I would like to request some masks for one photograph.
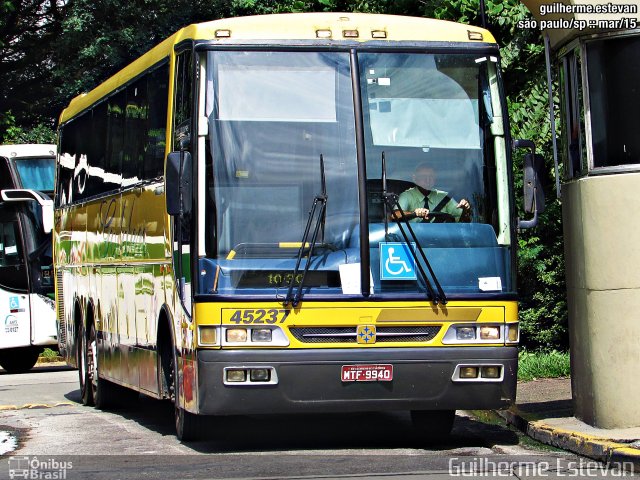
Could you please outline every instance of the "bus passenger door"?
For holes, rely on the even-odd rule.
[[[14,209],[0,205],[0,348],[29,346],[31,341],[31,329],[29,295],[29,281],[17,214]]]
[[[191,267],[192,213],[188,208],[191,204],[189,197],[181,214],[172,217],[173,260],[177,291],[179,299],[175,309],[175,316],[178,321],[176,327],[176,350],[180,352],[178,363],[179,398],[176,399],[176,404],[187,408],[195,402],[196,375],[195,368],[196,363],[194,345],[194,326],[192,322],[191,281]],[[193,178],[188,162],[183,163],[193,152],[197,139],[192,127],[194,104],[193,86],[194,70],[192,50],[188,49],[177,53],[175,67],[175,88],[172,151],[181,154],[182,175]],[[182,193],[188,195],[188,191]]]

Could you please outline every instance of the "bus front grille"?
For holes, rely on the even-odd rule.
[[[357,334],[356,327],[291,327],[290,331],[296,340],[305,343],[357,343]],[[377,327],[376,331],[376,343],[393,342],[427,342],[432,340],[437,335],[441,328],[440,324],[430,326],[411,326]]]

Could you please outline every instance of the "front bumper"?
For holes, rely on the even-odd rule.
[[[386,348],[290,350],[199,350],[197,362],[198,382],[198,413],[208,415],[344,412],[394,410],[429,410],[494,409],[507,407],[515,401],[517,373],[517,347],[446,347],[442,348]],[[359,364],[392,364],[394,370],[392,382],[341,382],[341,366]],[[277,384],[228,385],[223,382],[224,367],[272,367],[277,374]],[[457,365],[502,365],[504,374],[503,381],[476,381],[454,382],[452,378]]]

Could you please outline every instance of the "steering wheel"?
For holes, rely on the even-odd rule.
[[[455,217],[449,213],[443,212],[432,212],[430,211],[428,216],[426,220],[433,219],[432,223],[455,223]]]

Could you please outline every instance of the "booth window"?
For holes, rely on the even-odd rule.
[[[561,58],[559,66],[559,77],[561,98],[562,142],[562,156],[566,180],[587,174],[587,155],[585,131],[584,103],[582,83],[582,66],[580,48],[576,47]]]
[[[640,163],[640,116],[637,109],[640,104],[640,88],[636,80],[640,75],[640,36],[603,39],[586,43],[588,81],[590,92],[590,104],[593,151],[593,168],[619,166]]]

